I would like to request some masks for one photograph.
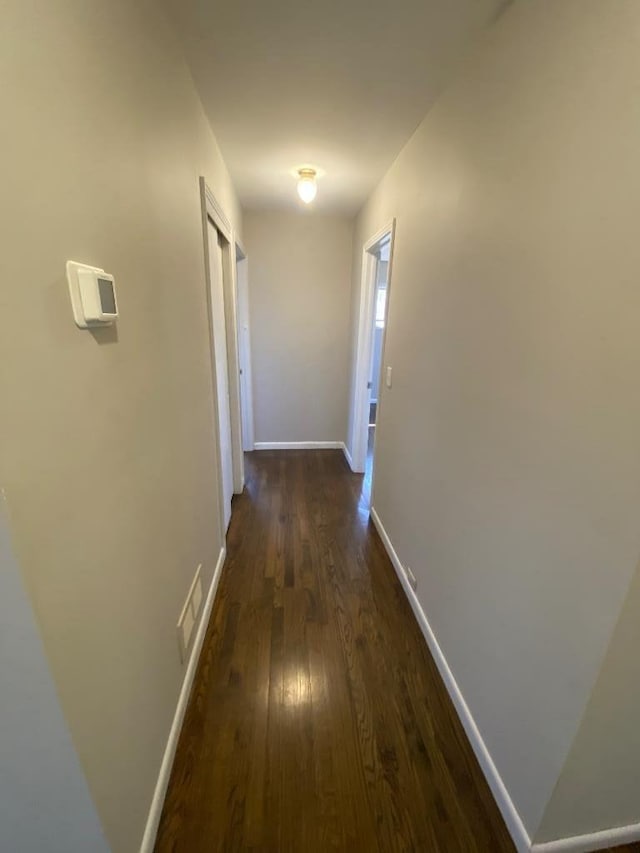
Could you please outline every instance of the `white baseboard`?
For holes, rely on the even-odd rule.
[[[345,443],[338,441],[310,441],[308,442],[256,442],[254,446],[254,450],[278,450],[301,449],[337,449],[342,450],[349,467],[353,470],[352,456]]]
[[[351,469],[352,470],[353,470],[353,466],[352,457],[350,452],[346,445],[343,442],[342,449],[345,457],[348,464]]]
[[[371,507],[370,514],[410,604],[469,740],[516,847],[519,853],[588,853],[606,848],[640,841],[640,823],[533,845],[486,746],[420,603],[409,583],[402,564],[374,507]],[[192,649],[165,749],[139,853],[152,853],[180,733],[226,554],[224,546],[220,552]],[[321,448],[328,447],[342,449],[350,465],[351,457],[343,442],[282,443],[256,443],[256,449]]]
[[[640,823],[542,843],[532,843],[527,831],[485,744],[415,592],[410,585],[403,566],[374,507],[370,511],[371,518],[379,533],[386,550],[407,597],[469,740],[511,836],[519,853],[589,853],[607,848],[640,841]]]
[[[152,853],[154,847],[162,810],[180,733],[207,628],[227,549],[223,547],[220,552],[200,620],[179,696],[154,792],[139,853]]]
[[[291,442],[254,442],[254,450],[278,450],[301,449],[344,449],[344,443],[340,441],[295,441]]]
[[[519,853],[531,853],[531,842],[529,836],[503,782],[480,733],[419,601],[407,578],[403,567],[376,510],[372,506],[370,514],[405,592],[452,701],[476,756],[516,847]]]
[[[553,841],[533,844],[531,849],[532,853],[588,853],[640,841],[640,824],[636,824],[583,835],[570,837]]]

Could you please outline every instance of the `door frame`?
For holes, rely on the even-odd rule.
[[[246,452],[253,451],[255,441],[253,407],[253,396],[250,327],[248,261],[246,252],[241,242],[236,237],[236,265],[238,324],[237,329],[239,358],[240,394],[242,437],[242,449]]]
[[[369,390],[368,386],[373,346],[377,259],[376,252],[381,244],[389,240],[389,264],[387,276],[387,294],[379,380],[380,390],[377,403],[376,422],[378,424],[384,395],[382,378],[384,369],[386,340],[395,239],[396,221],[395,217],[366,241],[363,247],[362,256],[361,284],[356,353],[355,379],[351,404],[353,415],[351,439],[351,467],[355,473],[364,473],[366,465],[369,422]]]
[[[216,454],[219,476],[220,528],[223,542],[226,535],[224,520],[224,500],[222,480],[222,466],[219,431],[219,410],[218,405],[211,297],[211,271],[208,240],[208,224],[212,223],[222,238],[223,285],[225,308],[225,324],[227,343],[227,365],[229,392],[233,481],[234,494],[242,493],[244,486],[244,461],[242,449],[237,322],[237,303],[236,236],[231,224],[222,207],[208,185],[204,177],[199,178],[203,231],[207,305],[214,411],[216,435]]]

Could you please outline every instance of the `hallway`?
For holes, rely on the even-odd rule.
[[[360,500],[363,478],[351,473],[340,451],[262,451],[247,455],[247,486],[243,495],[235,499],[226,560],[179,745],[156,843],[158,853],[169,851],[327,851],[510,851],[514,849],[380,540]]]

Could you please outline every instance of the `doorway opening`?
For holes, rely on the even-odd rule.
[[[238,314],[238,339],[242,441],[242,447],[245,452],[254,451],[254,431],[250,331],[248,263],[246,254],[240,243],[236,241],[237,296]]]
[[[372,341],[369,378],[368,382],[369,398],[369,410],[367,444],[367,455],[365,465],[365,479],[370,500],[373,468],[375,433],[382,376],[382,359],[386,319],[386,311],[388,287],[388,278],[391,235],[385,241],[380,243],[376,255],[376,262]]]
[[[200,179],[203,217],[206,272],[207,276],[207,299],[210,333],[214,407],[216,424],[220,513],[220,529],[223,541],[230,522],[233,493],[242,493],[244,485],[244,469],[238,340],[237,270],[236,266],[237,246],[229,221],[203,178]]]
[[[364,473],[363,496],[367,503],[371,504],[375,458],[376,432],[379,428],[381,406],[383,393],[384,351],[389,302],[390,281],[395,225],[395,220],[368,240],[363,249],[362,278],[355,383],[352,403],[353,419],[351,467],[355,472]]]

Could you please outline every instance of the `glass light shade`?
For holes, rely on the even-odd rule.
[[[315,199],[317,192],[317,186],[315,178],[315,175],[307,174],[301,174],[297,184],[298,195],[304,203],[308,204]]]

